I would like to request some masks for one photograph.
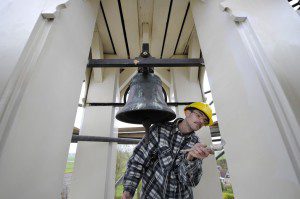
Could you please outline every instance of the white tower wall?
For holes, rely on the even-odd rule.
[[[7,199],[23,198],[28,199],[37,199],[42,198],[47,199],[60,198],[63,181],[63,176],[77,108],[81,85],[83,81],[97,13],[98,1],[54,1],[48,2],[31,0],[29,1],[7,1],[1,2],[1,35],[0,39],[1,47],[1,58],[0,97],[0,198]],[[48,19],[44,19],[41,15],[43,9],[47,14]],[[54,19],[48,21],[49,17]],[[56,8],[58,4],[62,5]]]
[[[193,0],[191,4],[196,28],[201,46],[218,117],[220,129],[223,137],[227,142],[225,149],[235,197],[244,199],[259,198],[272,198],[276,199],[285,198],[295,199],[299,197],[299,164],[300,151],[299,146],[299,110],[300,105],[299,92],[299,54],[300,47],[299,32],[299,16],[289,7],[288,2],[280,1],[222,1],[214,0],[205,2]]]

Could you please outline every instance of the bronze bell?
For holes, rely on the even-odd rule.
[[[162,83],[159,77],[152,73],[138,73],[131,79],[129,98],[128,96],[128,101],[122,109],[117,113],[116,118],[121,121],[127,123],[148,125],[155,123],[158,123],[168,121],[175,119],[176,115],[173,110],[168,107],[164,99],[164,96],[162,88]]]

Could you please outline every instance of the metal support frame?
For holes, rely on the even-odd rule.
[[[85,106],[106,106],[121,107],[125,106],[125,103],[121,103],[109,102],[104,102],[102,103],[86,103]],[[170,106],[177,106],[175,107],[182,105],[188,105],[194,102],[168,102],[167,105]],[[216,114],[217,113],[213,113],[212,116],[215,116]],[[79,107],[81,107],[83,106],[79,104]]]
[[[120,103],[108,102],[104,102],[102,103],[87,103],[86,106],[106,106],[121,107],[125,105],[125,103]],[[169,106],[173,106],[188,105],[194,102],[168,102],[167,105]]]
[[[73,133],[71,142],[74,143],[79,142],[77,141],[82,141],[99,142],[116,142],[120,144],[137,144],[142,139],[126,138],[118,138],[108,137],[96,136],[78,135],[74,135]],[[216,137],[220,137],[220,133],[218,132],[219,133],[215,132],[217,133],[212,133],[211,136],[212,138]],[[213,142],[217,142],[222,140],[220,138],[218,139],[212,139]],[[144,134],[145,136],[145,132],[135,132],[137,133]]]
[[[81,141],[99,142],[117,142],[119,144],[138,144],[140,141],[140,139],[121,138],[105,137],[98,136],[94,136],[76,135],[72,135],[72,139],[71,142],[74,143]]]
[[[116,181],[115,186],[115,188],[121,184],[122,183],[123,183],[124,174]]]
[[[216,156],[216,160],[217,160],[226,153],[225,152],[224,149],[221,153]]]
[[[218,139],[212,139],[212,142],[221,142],[222,139],[220,138]]]
[[[204,67],[204,62],[202,58],[198,59],[164,59],[146,58],[138,57],[140,58],[132,59],[93,59],[89,60],[87,67],[90,68],[103,67],[101,68],[120,67],[124,68],[131,67],[190,67],[195,66],[200,67]]]
[[[211,133],[211,137],[213,138],[217,137],[221,137],[221,136],[220,132],[216,133]]]
[[[72,135],[72,143],[76,143],[80,141],[98,142],[117,142],[119,144],[137,144],[142,140],[140,139],[121,138],[114,138],[110,137],[92,136],[76,135]],[[225,152],[224,153],[224,149],[217,157],[216,155],[216,159],[220,158]],[[214,140],[212,141],[216,141],[218,140]]]

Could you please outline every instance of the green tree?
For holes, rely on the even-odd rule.
[[[217,160],[217,164],[222,167],[222,169],[227,171],[228,170],[227,163],[225,158],[221,158]]]
[[[126,168],[127,162],[132,154],[133,150],[135,146],[133,145],[118,145],[117,152],[116,172],[116,182],[123,176],[126,170]],[[121,183],[120,185],[116,187],[115,194],[115,198],[117,199],[121,198],[122,193],[123,189],[123,185]],[[139,199],[140,187],[141,186],[139,186],[136,192],[134,199]]]

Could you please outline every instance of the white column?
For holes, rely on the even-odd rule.
[[[71,199],[80,199],[84,198],[97,199],[114,198],[116,155],[116,143],[105,143],[97,142],[93,143],[89,142],[79,142],[77,149],[74,170],[72,177],[70,196]],[[83,125],[80,131],[80,135],[100,136],[109,137],[117,137],[117,129],[114,128],[115,109],[111,106],[87,106],[85,109]],[[90,83],[88,94],[87,103],[115,102],[119,87],[118,79],[119,77],[119,69],[106,69],[102,70],[103,76],[102,83],[95,82],[93,74]]]
[[[92,53],[92,58],[95,59],[103,59],[104,57],[103,52],[103,48],[102,41],[101,41],[98,29],[98,26],[95,26],[95,28],[92,43],[91,49]],[[94,81],[98,83],[102,83],[103,75],[102,68],[93,68],[93,77]]]
[[[299,186],[299,142],[299,113],[300,109],[299,88],[299,63],[300,59],[298,55],[300,48],[299,41],[299,16],[289,7],[288,3],[281,1],[256,1],[246,2],[213,0],[204,2],[193,0],[191,5],[193,13],[195,24],[204,58],[208,76],[213,95],[221,132],[223,137],[227,142],[225,149],[235,197],[244,199],[259,198],[271,198],[275,199],[286,198],[294,199],[299,198],[300,193]]]
[[[1,59],[1,67],[4,66],[5,77],[1,76],[1,86],[4,81],[5,87],[1,95],[0,148],[0,198],[13,198],[36,199],[43,198],[47,199],[60,198],[63,184],[63,176],[79,98],[81,85],[83,80],[96,17],[97,1],[71,1],[58,7],[64,9],[47,13],[55,19],[49,21],[41,17],[42,5],[46,2],[41,3],[37,1],[15,2],[6,1],[7,11],[1,13],[2,19],[9,24],[10,31],[0,38],[1,43],[9,42],[10,48],[1,47],[1,52],[5,51],[6,59]]]
[[[222,197],[221,184],[220,186],[219,176],[217,168],[216,160],[214,156],[210,156],[203,161],[203,175],[200,182],[198,186],[194,188],[194,198],[197,199],[203,198],[208,199],[221,199]],[[186,68],[172,68],[171,71],[173,85],[175,97],[176,100],[180,102],[189,101],[202,101],[202,95],[198,80],[190,81],[190,69]],[[196,132],[202,142],[208,145],[212,144],[209,127],[203,127],[197,132]],[[185,117],[183,112],[184,106],[180,106],[178,109],[178,115],[183,118]]]
[[[1,70],[0,77],[0,87],[1,107],[4,102],[2,98],[4,93],[5,89],[8,85],[9,80],[13,72],[17,66],[17,63],[20,58],[23,52],[25,55],[24,49],[33,38],[29,36],[36,32],[38,28],[34,28],[36,23],[39,22],[39,27],[44,27],[40,24],[45,24],[46,20],[41,19],[41,12],[44,8],[46,0],[30,0],[25,3],[21,3],[18,1],[14,1],[2,0],[0,6],[1,19],[0,24],[0,33],[1,39],[0,58],[1,56],[0,63]],[[2,116],[2,108],[0,112]]]

